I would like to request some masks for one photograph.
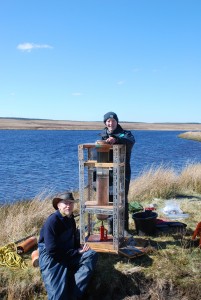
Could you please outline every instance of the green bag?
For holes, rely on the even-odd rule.
[[[134,213],[137,212],[145,210],[144,209],[142,205],[138,202],[136,201],[131,201],[133,202],[129,202],[129,208],[128,208],[130,213]]]

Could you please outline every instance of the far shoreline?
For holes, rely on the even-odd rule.
[[[104,127],[104,123],[100,121],[81,121],[61,120],[57,120],[31,119],[9,118],[0,118],[0,130],[100,130]],[[167,131],[201,131],[201,123],[155,123],[133,122],[119,122],[121,126],[125,129],[130,130],[146,130]]]

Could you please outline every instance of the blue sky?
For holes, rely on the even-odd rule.
[[[56,0],[1,0],[0,5],[0,117],[18,117],[63,120],[101,121],[105,113],[112,110],[118,114],[120,121],[147,122],[201,122],[201,0],[195,0]]]

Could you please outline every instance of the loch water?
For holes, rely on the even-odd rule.
[[[54,193],[66,190],[78,191],[79,185],[78,144],[89,143],[93,143],[100,138],[99,135],[100,131],[82,130],[65,131],[45,130],[0,130],[0,204],[8,203],[12,203],[19,200],[30,199],[45,192],[54,194]],[[183,139],[177,137],[183,131],[132,131],[136,140],[131,159],[132,179],[136,178],[144,171],[148,170],[152,167],[166,166],[175,170],[175,172],[179,172],[190,163],[201,163],[201,143]]]

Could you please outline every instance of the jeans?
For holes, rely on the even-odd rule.
[[[44,243],[39,243],[39,264],[42,276],[48,296],[48,300],[74,300],[82,296],[85,291],[90,280],[96,264],[98,258],[98,254],[93,250],[89,250],[82,254],[78,254],[72,257],[67,261],[62,263],[55,261],[56,260],[47,254]]]

